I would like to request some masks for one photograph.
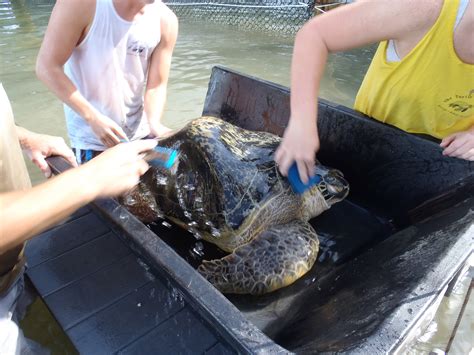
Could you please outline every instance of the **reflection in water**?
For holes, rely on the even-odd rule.
[[[473,319],[474,311],[474,298],[472,297],[474,262],[474,255],[471,255],[468,262],[469,267],[461,274],[461,276],[450,292],[449,296],[445,296],[441,298],[439,307],[434,315],[432,320],[423,328],[413,330],[414,339],[406,345],[401,347],[394,355],[407,354],[411,355],[434,354],[472,354],[474,347],[474,337],[473,339],[474,323]]]

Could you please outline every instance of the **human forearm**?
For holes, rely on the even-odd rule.
[[[152,89],[148,89],[145,94],[144,101],[144,108],[147,119],[150,127],[151,133],[156,136],[160,136],[163,132],[163,128],[162,119],[166,101],[166,93],[167,95],[166,85],[160,85],[159,87]]]
[[[138,184],[140,177],[148,170],[148,165],[143,159],[143,153],[153,149],[157,142],[153,140],[142,140],[133,142],[121,144],[106,151],[80,167],[72,169],[48,181],[29,190],[0,194],[0,254],[12,247],[19,244],[64,218],[78,208],[98,197],[107,197],[116,196],[129,190]]]
[[[161,121],[165,106],[167,91],[167,87],[171,64],[173,50],[176,42],[178,29],[178,23],[177,18],[171,10],[164,4],[162,4],[161,31],[162,34],[160,43],[151,56],[144,102],[144,107],[150,126],[151,133],[158,137],[163,137],[172,131],[163,125]]]
[[[80,1],[56,1],[52,11],[43,41],[39,51],[36,63],[36,73],[38,77],[58,98],[69,106],[74,110],[82,117],[87,120],[94,114],[94,109],[78,91],[75,85],[64,72],[64,66],[72,55],[75,48],[85,37],[94,17],[96,2],[95,0],[82,0]]]
[[[45,63],[46,59],[41,60],[41,56],[37,63],[36,72],[38,77],[59,99],[70,107],[88,122],[92,121],[97,115],[97,111],[83,96],[78,90],[72,81],[67,76],[64,72],[61,66],[48,63]]]
[[[78,184],[78,181],[87,181],[93,176],[87,176],[89,170],[78,168],[65,172],[65,173],[27,191],[16,191],[0,195],[0,219],[2,222],[0,225],[0,254],[12,247],[19,244],[48,227],[56,223],[84,204],[95,198],[96,193],[92,187],[87,184]]]
[[[301,180],[305,183],[314,173],[315,154],[319,149],[319,142],[317,124],[317,100],[321,78],[323,74],[329,51],[318,28],[318,18],[306,24],[298,33],[296,37],[292,63],[291,78],[291,93],[290,97],[291,113],[288,126],[284,134],[283,140],[275,154],[275,160],[282,174],[286,175],[292,163],[296,162]]]
[[[328,55],[328,49],[319,33],[317,29],[317,23],[310,22],[301,29],[296,37],[291,72],[291,120],[298,120],[301,124],[316,125],[317,105],[317,99],[320,85]]]
[[[37,66],[37,75],[48,87],[60,99],[80,115],[91,127],[95,134],[105,146],[110,147],[119,143],[121,139],[126,140],[128,139],[122,128],[114,121],[110,118],[104,115],[92,106],[77,89],[72,82],[63,71],[62,66],[54,62],[49,58],[44,58],[40,55]]]

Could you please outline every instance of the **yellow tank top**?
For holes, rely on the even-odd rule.
[[[410,133],[423,133],[439,138],[443,138],[453,133],[467,130],[474,125],[474,65],[464,63],[457,55],[454,48],[454,27],[459,0],[445,0],[440,14],[435,24],[409,54],[398,62],[386,62],[387,41],[381,41],[357,95],[354,108],[359,111],[378,120],[393,125]]]

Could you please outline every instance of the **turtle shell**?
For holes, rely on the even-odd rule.
[[[159,168],[152,169],[144,179],[145,184],[152,187],[157,203],[164,215],[182,222],[187,221],[189,227],[215,234],[225,231],[233,231],[239,228],[243,222],[266,197],[277,189],[288,189],[288,183],[278,174],[273,155],[280,141],[279,137],[263,132],[254,132],[245,130],[218,119],[210,117],[202,117],[191,122],[180,131],[171,137],[160,141],[160,145],[174,148],[180,152],[179,161],[175,172]]]

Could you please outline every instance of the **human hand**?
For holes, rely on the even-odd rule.
[[[157,138],[165,138],[172,135],[175,131],[160,123],[156,123],[158,124],[150,124],[150,130],[152,135]]]
[[[140,177],[150,168],[143,158],[143,154],[156,146],[157,140],[140,140],[119,144],[105,151],[80,167],[84,175],[82,178],[86,180],[92,194],[91,199],[99,197],[110,197],[119,195],[129,190],[138,184]]]
[[[91,127],[93,131],[103,144],[107,147],[112,147],[118,144],[123,140],[128,141],[128,137],[123,130],[118,124],[108,117],[100,113],[96,113],[93,119],[89,119],[88,123]]]
[[[45,159],[45,158],[56,155],[64,157],[72,166],[77,167],[77,163],[73,152],[66,144],[63,138],[59,137],[35,133],[27,130],[21,127],[17,127],[17,131],[21,147],[25,152],[31,161],[37,166],[38,166],[47,179],[51,176],[51,170]]]
[[[470,130],[455,133],[448,136],[443,139],[440,144],[441,147],[444,148],[443,155],[459,158],[471,161],[474,161],[474,126],[469,129]]]
[[[303,183],[307,183],[314,174],[315,166],[315,156],[320,146],[316,122],[314,119],[307,123],[303,121],[293,124],[291,120],[283,136],[283,139],[275,154],[275,160],[282,175],[287,176],[288,171],[293,162],[296,161],[300,178]]]

